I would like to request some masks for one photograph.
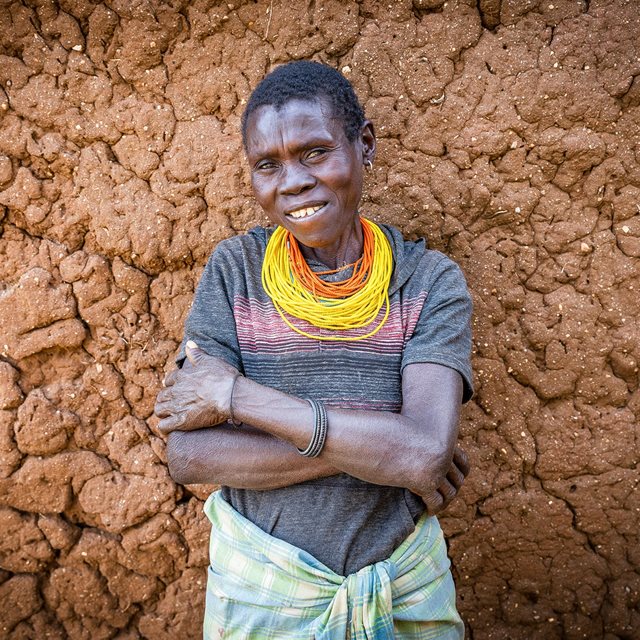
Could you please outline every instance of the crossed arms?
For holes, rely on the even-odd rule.
[[[466,455],[456,445],[463,386],[460,374],[449,367],[431,363],[407,364],[402,373],[403,404],[401,413],[327,408],[329,429],[325,446],[319,457],[311,459],[301,456],[296,449],[307,447],[313,430],[313,410],[305,400],[259,384],[239,375],[236,369],[221,359],[210,356],[195,346],[187,347],[187,359],[182,369],[169,373],[155,405],[159,430],[168,435],[167,447],[170,474],[179,483],[214,483],[232,487],[262,490],[273,489],[343,472],[375,484],[404,487],[421,496],[431,514],[441,511],[455,496],[469,471]],[[243,423],[235,427],[226,421],[232,416]]]

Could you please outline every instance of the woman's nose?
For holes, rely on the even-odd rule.
[[[297,194],[316,185],[316,179],[308,170],[305,166],[299,163],[293,163],[286,166],[280,185],[280,191],[284,194]]]

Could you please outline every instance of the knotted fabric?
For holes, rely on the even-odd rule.
[[[422,640],[433,639],[460,640],[464,634],[464,628],[455,606],[455,592],[442,532],[436,518],[423,515],[412,534],[395,550],[389,559],[365,567],[346,577],[338,575],[305,551],[266,533],[245,518],[215,491],[205,503],[205,512],[213,525],[210,546],[210,560],[204,628],[204,640],[247,638],[253,640]]]

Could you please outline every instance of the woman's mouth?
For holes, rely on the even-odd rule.
[[[296,219],[306,218],[315,214],[326,205],[326,203],[317,205],[305,207],[292,211],[285,215],[292,217]]]

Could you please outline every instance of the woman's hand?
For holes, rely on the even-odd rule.
[[[456,446],[450,468],[445,477],[431,493],[421,496],[427,508],[429,515],[434,515],[444,510],[457,494],[470,470],[469,462],[466,453],[458,446]]]
[[[224,360],[210,356],[204,352],[193,342],[189,341],[186,350],[188,361],[182,369],[170,372],[165,379],[165,388],[158,394],[155,407],[155,414],[161,419],[158,425],[158,430],[165,434],[177,430],[186,431],[208,427],[224,422],[231,417],[231,405],[233,388],[236,378],[241,374]]]

